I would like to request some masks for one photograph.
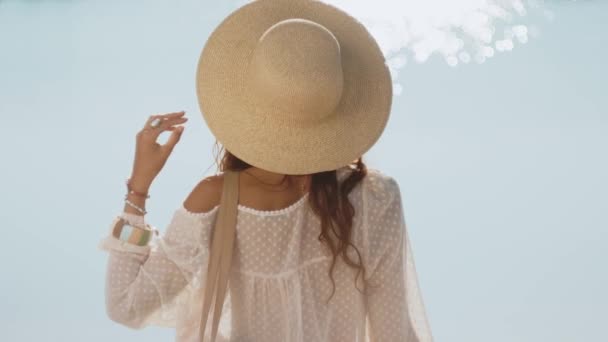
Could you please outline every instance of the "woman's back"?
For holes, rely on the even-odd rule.
[[[348,195],[355,209],[351,242],[357,247],[366,270],[365,282],[355,268],[348,267],[338,255],[332,275],[336,288],[328,274],[334,256],[319,240],[321,224],[318,217],[309,209],[307,193],[288,206],[277,210],[261,210],[239,204],[233,260],[228,292],[222,313],[217,341],[432,341],[431,335],[418,286],[404,221],[399,187],[393,178],[374,169],[368,169],[368,175]],[[204,212],[191,212],[182,205],[177,210],[163,237],[156,240],[150,250],[125,250],[124,244],[110,237],[102,240],[104,249],[112,251],[108,266],[106,295],[108,314],[113,320],[133,328],[155,325],[176,327],[178,341],[201,341],[197,335],[202,303],[201,287],[204,283],[210,236],[219,206]],[[341,181],[350,170],[347,166],[338,170],[338,177]],[[350,260],[359,260],[355,249],[347,248]],[[367,296],[360,292],[368,282],[377,286],[367,288]]]

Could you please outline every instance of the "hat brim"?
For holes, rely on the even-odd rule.
[[[365,27],[357,20],[345,12],[335,7],[316,0],[259,0],[242,6],[225,18],[209,37],[200,56],[196,73],[196,90],[199,104],[204,120],[218,141],[235,156],[254,166],[273,172],[298,175],[337,169],[360,157],[376,143],[387,124],[392,104],[392,80],[381,49]],[[250,58],[258,40],[267,29],[276,23],[289,18],[302,18],[314,21],[328,28],[338,39],[341,50],[344,84],[341,100],[334,113],[313,126],[298,127],[289,123],[264,122],[264,115],[256,115],[256,108],[251,108],[248,101],[245,77]]]

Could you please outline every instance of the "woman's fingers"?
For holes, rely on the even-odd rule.
[[[164,115],[164,116],[171,117],[180,116],[184,114],[186,112],[182,110],[183,111],[169,113],[165,114]]]
[[[172,132],[169,137],[167,141],[164,145],[161,145],[161,149],[162,149],[168,154],[170,154],[173,150],[176,145],[179,141],[184,130],[184,126],[179,126],[177,127],[173,127],[170,129]]]
[[[166,119],[177,117],[181,116],[185,114],[185,111],[181,111],[177,112],[173,112],[164,114],[152,115],[150,116],[153,117],[158,117]]]
[[[180,124],[185,122],[189,119],[185,117],[175,117],[177,118],[172,118],[166,119],[161,122],[160,126],[157,127],[157,129],[164,130],[178,124]]]
[[[176,112],[159,115],[153,115],[149,116],[142,130],[144,132],[153,132],[156,138],[161,133],[174,125],[186,122],[188,118],[184,117],[185,111],[179,111],[181,112]],[[160,124],[155,127],[149,126],[155,119],[160,119]]]

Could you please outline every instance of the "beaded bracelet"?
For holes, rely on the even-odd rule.
[[[138,196],[146,198],[150,198],[150,197],[148,193],[143,193],[134,191],[131,187],[130,182],[130,178],[127,178],[125,182],[127,187],[128,194],[131,193]]]
[[[137,210],[138,211],[143,215],[144,215],[148,212],[146,210],[138,206],[132,202],[127,199],[128,194],[126,195],[125,196],[125,203],[130,206]]]
[[[144,215],[148,212],[145,209],[141,208],[130,201],[128,200],[128,196],[129,194],[133,194],[137,196],[147,198],[145,199],[150,198],[149,194],[148,193],[144,193],[138,192],[132,189],[130,183],[130,178],[127,178],[125,182],[128,191],[126,195],[125,196],[125,203],[135,209],[143,215]]]

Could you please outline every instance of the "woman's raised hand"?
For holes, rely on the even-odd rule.
[[[147,120],[144,126],[136,135],[136,149],[135,156],[131,178],[131,185],[135,191],[146,192],[157,175],[160,173],[173,149],[180,139],[185,126],[175,126],[187,122],[184,111],[180,111],[161,115],[151,115]],[[161,145],[156,142],[159,135],[165,131],[173,131],[165,144]],[[149,123],[158,118],[161,124],[155,127],[151,127]]]

